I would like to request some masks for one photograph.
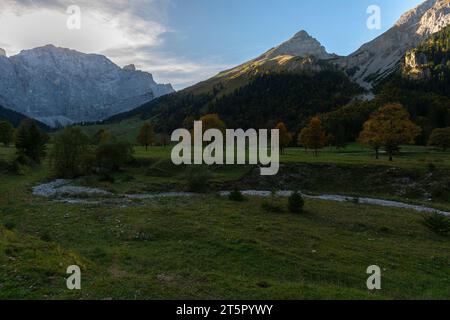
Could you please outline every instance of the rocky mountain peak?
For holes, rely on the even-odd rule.
[[[334,57],[328,53],[325,48],[318,40],[309,35],[306,31],[302,30],[294,35],[294,37],[268,52],[268,58],[272,58],[283,55],[288,55],[292,56],[301,57],[314,56],[319,59],[329,59]]]
[[[363,45],[362,47],[352,54],[339,60],[338,64],[345,69],[353,79],[366,88],[371,89],[373,84],[390,74],[398,65],[408,51],[418,45],[432,34],[437,32],[446,26],[450,24],[450,0],[427,0],[415,8],[403,14],[394,26],[382,35],[370,42]]]
[[[4,49],[0,48],[0,57],[6,57],[6,51]]]
[[[119,113],[128,111],[152,100],[157,97],[174,92],[173,88],[169,85],[157,84],[150,73],[139,71],[133,66],[122,69],[106,57],[98,54],[87,54],[69,49],[48,45],[30,50],[24,50],[17,55],[4,59],[0,59],[0,105],[39,120],[51,126],[65,125],[78,122],[100,121]]]
[[[125,66],[124,65],[123,70],[130,71],[135,71],[137,70],[135,65],[134,64],[130,64],[130,65]]]

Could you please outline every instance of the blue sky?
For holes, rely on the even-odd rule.
[[[196,58],[200,58],[205,55],[217,57],[228,63],[235,64],[245,61],[286,40],[302,29],[306,31],[319,40],[329,51],[344,55],[351,53],[364,43],[374,38],[392,26],[401,14],[421,3],[421,0],[327,0],[317,1],[295,0],[278,0],[274,1],[258,0],[176,0],[169,13],[168,20],[170,27],[174,29],[174,33],[167,35],[165,48]],[[366,11],[369,6],[375,4],[381,8],[382,20],[382,30],[369,30],[366,26],[368,15]]]
[[[329,51],[342,55],[351,53],[364,43],[373,39],[392,26],[401,14],[419,4],[422,0],[324,0],[320,1],[304,0],[124,0],[41,0],[37,1],[19,0],[2,0],[0,4],[0,47],[4,47],[9,55],[16,54],[21,50],[51,43],[59,46],[72,48],[83,52],[104,54],[121,66],[134,63],[143,70],[153,73],[157,81],[172,83],[176,89],[180,89],[212,76],[222,70],[239,64],[257,56],[291,37],[297,32],[303,29],[319,40]],[[80,30],[66,30],[67,7],[74,4],[81,7],[83,25]],[[366,27],[367,9],[371,5],[378,5],[381,9],[382,30],[370,30]]]

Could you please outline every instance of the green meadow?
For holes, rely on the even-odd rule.
[[[24,175],[15,175],[2,168],[0,179],[0,299],[288,299],[448,299],[450,295],[450,238],[433,234],[421,224],[423,214],[409,210],[359,204],[355,202],[340,203],[307,199],[303,214],[294,214],[287,211],[287,199],[274,199],[282,212],[270,212],[262,209],[265,199],[250,196],[243,202],[234,202],[213,192],[239,183],[252,170],[250,166],[229,166],[214,168],[211,192],[188,198],[156,198],[125,203],[69,204],[32,195],[32,187],[52,179],[47,160]],[[170,162],[171,148],[154,147],[147,150],[137,146],[134,156],[136,162],[115,174],[112,181],[103,181],[95,176],[79,178],[74,182],[78,185],[99,187],[117,194],[185,190],[184,168],[173,166]],[[450,155],[419,147],[405,147],[392,164],[383,159],[376,161],[370,152],[352,144],[344,150],[326,149],[317,158],[301,149],[288,149],[282,157],[282,164],[326,164],[340,167],[383,166],[427,172],[431,162],[445,175],[450,166]],[[82,291],[71,291],[66,288],[66,267],[76,264],[82,268]],[[367,268],[375,264],[382,268],[382,290],[370,291],[366,288]],[[14,149],[0,147],[0,164],[14,157]],[[444,207],[449,204],[442,200],[428,206]],[[380,195],[373,193],[358,196]]]

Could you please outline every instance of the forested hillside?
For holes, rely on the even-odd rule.
[[[5,107],[0,106],[0,120],[5,120],[9,121],[12,125],[16,127],[20,125],[21,121],[28,118],[24,115],[16,112],[12,110],[4,108]],[[37,121],[36,121],[41,129],[47,131],[51,129],[46,125]]]
[[[116,121],[138,116],[142,119],[153,119],[157,131],[168,132],[180,127],[187,118],[197,119],[204,114],[217,113],[223,119],[229,128],[263,128],[272,127],[279,121],[283,121],[293,130],[297,130],[312,116],[317,114],[331,111],[348,103],[356,95],[362,92],[361,88],[349,80],[344,73],[336,71],[323,71],[316,73],[303,73],[299,74],[285,73],[270,73],[255,77],[247,86],[234,90],[231,94],[221,95],[221,86],[216,86],[210,94],[194,95],[182,92],[160,98],[130,112],[111,118],[110,121]]]
[[[404,61],[400,69],[394,74],[393,74],[377,87],[377,98],[382,102],[400,102],[407,108],[411,115],[413,120],[422,127],[423,131],[418,143],[425,143],[434,128],[450,127],[450,28],[450,26],[433,35],[419,46],[407,53]]]

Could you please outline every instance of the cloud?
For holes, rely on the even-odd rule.
[[[164,40],[164,35],[172,31],[167,25],[167,13],[172,4],[170,0],[111,0],[107,1],[81,0],[0,0],[0,47],[4,48],[10,56],[24,50],[49,44],[74,49],[82,52],[103,54],[119,65],[135,64],[140,69],[153,73],[157,81],[172,83],[177,89],[193,84],[217,73],[226,66],[206,61],[192,61],[179,56],[173,52],[165,52],[161,50]],[[67,21],[70,15],[67,10],[70,5],[77,5],[81,10],[81,30],[70,30],[67,26]]]

